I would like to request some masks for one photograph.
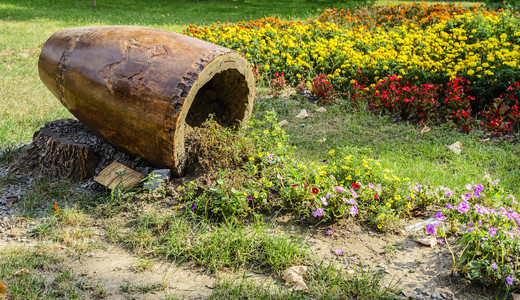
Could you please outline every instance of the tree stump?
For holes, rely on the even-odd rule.
[[[86,128],[83,124],[76,120],[70,119],[64,119],[48,123],[34,134],[32,142],[14,166],[14,171],[31,168],[35,168],[38,173],[55,177],[68,176],[77,180],[84,180],[92,178],[113,161],[118,161],[126,164],[130,166],[134,165],[135,158],[114,148],[103,139],[97,136]]]

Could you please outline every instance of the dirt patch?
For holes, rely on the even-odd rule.
[[[394,285],[403,290],[400,294],[402,299],[475,299],[476,295],[494,298],[493,291],[487,291],[482,287],[469,286],[461,278],[451,275],[452,260],[451,255],[445,243],[440,243],[433,247],[425,246],[417,242],[417,238],[425,236],[421,230],[408,232],[404,230],[399,234],[383,234],[361,226],[352,222],[343,222],[330,226],[313,230],[308,235],[306,242],[317,258],[331,261],[339,267],[356,272],[362,267],[373,272],[378,272],[383,275],[385,284]],[[405,222],[405,226],[421,222],[426,219],[413,218]],[[457,243],[450,238],[449,242],[452,247]],[[342,254],[335,254],[331,250],[341,250]]]
[[[98,282],[107,292],[107,299],[126,299],[134,297],[140,299],[154,299],[163,298],[167,295],[172,295],[185,299],[205,299],[211,294],[216,278],[202,273],[198,270],[185,267],[180,267],[164,262],[154,262],[144,272],[138,272],[134,270],[139,263],[139,258],[117,247],[112,247],[106,250],[97,250],[90,253],[84,258],[67,262],[64,265],[91,282]],[[145,292],[151,288],[153,291]]]

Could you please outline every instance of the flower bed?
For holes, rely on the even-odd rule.
[[[458,77],[467,80],[469,89],[464,92],[476,99],[470,104],[473,118],[493,106],[494,99],[507,92],[508,88],[517,84],[520,65],[520,17],[508,11],[495,12],[476,7],[468,9],[452,6],[411,4],[405,5],[364,8],[352,13],[345,10],[327,10],[316,19],[305,22],[283,21],[271,18],[233,24],[214,24],[208,27],[189,26],[185,33],[192,36],[238,50],[248,57],[259,74],[259,80],[269,82],[277,73],[284,72],[286,81],[296,86],[303,80],[309,81],[323,74],[331,85],[345,96],[359,92],[356,88],[362,85],[364,89],[374,89],[378,83],[394,76],[399,76],[410,86],[434,85],[438,87],[438,94],[434,102],[443,102],[450,83]],[[401,103],[396,112],[413,115],[413,119],[427,119],[438,114],[444,108],[429,101],[431,106],[422,118],[418,118],[413,111],[403,113]],[[500,129],[491,131],[497,134],[508,131],[511,127]],[[463,129],[473,122],[457,122]]]

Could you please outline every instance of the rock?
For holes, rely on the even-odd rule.
[[[433,294],[432,292],[431,298],[434,299],[442,299],[442,298],[439,293],[434,292]]]
[[[152,171],[149,175],[146,181],[144,182],[143,187],[151,191],[155,191],[162,183],[165,183],[169,181],[171,174],[171,170],[169,169],[159,169]]]
[[[282,120],[284,121],[281,121],[277,124],[281,127],[289,125],[289,122],[287,120]]]
[[[300,119],[304,119],[308,117],[309,116],[305,109],[302,109],[299,114],[295,116],[296,118]]]

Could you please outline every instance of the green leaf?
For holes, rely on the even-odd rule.
[[[218,177],[217,182],[219,185],[223,185],[224,183],[224,182],[220,177],[219,179]]]
[[[477,261],[473,260],[473,261],[468,262],[468,265],[473,268],[480,268],[481,264],[479,261]]]

